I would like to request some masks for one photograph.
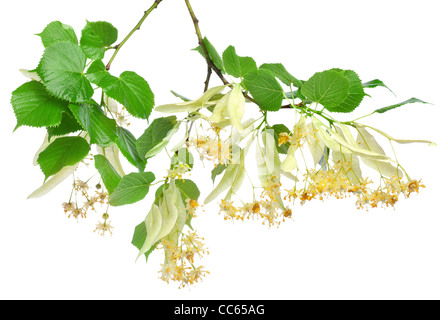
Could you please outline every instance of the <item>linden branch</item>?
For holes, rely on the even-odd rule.
[[[122,47],[137,30],[139,30],[143,23],[149,15],[154,9],[158,7],[158,5],[164,0],[155,0],[154,4],[147,10],[145,11],[143,16],[141,19],[125,38],[123,39],[121,43],[120,43],[114,47],[115,51],[109,61],[106,67],[107,72],[109,70],[113,61]]]
[[[199,26],[199,21],[195,15],[195,14],[189,1],[190,0],[185,0],[185,2],[193,22],[197,36],[198,40],[198,42],[203,52],[205,58],[208,65],[218,76],[225,85],[229,85],[229,82],[226,80],[221,71],[214,63],[210,57],[202,36]]]

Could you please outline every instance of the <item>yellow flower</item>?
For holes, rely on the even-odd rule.
[[[283,132],[279,134],[278,143],[279,147],[280,146],[289,142],[290,141],[290,137],[288,133],[287,132]]]
[[[111,221],[104,220],[104,222],[98,222],[97,226],[96,224],[96,230],[95,228],[94,232],[98,231],[98,233],[102,236],[104,236],[106,232],[109,232],[111,236],[112,235],[112,231],[114,227],[112,226],[111,225]]]
[[[174,164],[173,168],[168,170],[168,173],[167,178],[173,179],[177,179],[182,180],[184,174],[185,174],[192,169],[191,168],[188,164],[179,163],[175,165]]]
[[[208,137],[201,137],[199,136],[195,139],[190,139],[189,144],[196,147],[199,152],[201,159],[205,158],[206,159],[214,162],[215,165],[220,164],[229,164],[232,155],[230,149],[230,144],[228,140],[221,140],[220,138],[212,139]]]
[[[163,248],[165,252],[165,263],[161,265],[162,267],[160,271],[160,278],[168,283],[172,281],[180,282],[180,288],[184,287],[189,284],[197,283],[203,277],[210,273],[205,270],[203,266],[196,267],[194,264],[197,256],[201,258],[204,254],[210,253],[204,247],[203,238],[198,237],[194,231],[187,234],[182,234],[182,240],[180,244],[176,244],[175,242],[164,239],[161,242]]]

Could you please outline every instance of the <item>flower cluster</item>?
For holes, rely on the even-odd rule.
[[[80,218],[87,218],[87,214],[92,211],[96,213],[98,204],[101,208],[106,206],[108,210],[109,202],[109,196],[100,183],[96,184],[94,188],[90,187],[88,182],[78,179],[76,179],[73,184],[72,193],[69,201],[62,204],[63,209],[65,214],[67,214],[68,218],[72,217],[78,220]],[[98,222],[94,231],[98,231],[100,235],[104,236],[106,232],[112,233],[111,221],[108,220],[109,216],[106,211],[103,215],[103,222]]]
[[[215,138],[200,136],[195,137],[197,138],[191,138],[188,143],[188,147],[195,147],[199,154],[201,159],[205,159],[214,163],[214,165],[223,164],[228,164],[231,159],[231,148],[230,144],[228,140],[224,141],[217,136]]]
[[[406,197],[424,187],[421,181],[410,179],[399,162],[388,157],[377,141],[365,127],[356,123],[350,125],[359,134],[355,140],[348,126],[341,123],[333,123],[330,128],[313,117],[309,123],[306,116],[302,116],[290,132],[281,132],[277,135],[267,129],[259,134],[264,145],[257,144],[257,160],[262,191],[259,199],[252,202],[245,202],[240,206],[235,205],[231,195],[236,193],[241,184],[245,164],[228,165],[223,178],[211,195],[207,197],[208,201],[229,186],[230,190],[224,199],[220,200],[220,211],[226,220],[242,220],[256,217],[271,226],[279,224],[292,216],[292,209],[285,206],[282,199],[294,202],[298,200],[301,205],[314,199],[323,200],[330,197],[341,199],[353,196],[357,197],[356,208],[394,207],[402,194]],[[364,177],[360,165],[360,161],[380,174],[379,186],[373,188],[374,182],[368,177]],[[285,175],[295,182],[292,187],[282,190],[281,175]],[[279,146],[288,145],[284,160],[279,153],[275,142]],[[312,158],[312,163],[307,163],[305,155],[308,148]],[[304,161],[301,166],[298,159],[298,153]],[[403,173],[408,178],[404,182]],[[413,142],[405,139],[404,143]]]
[[[195,213],[197,209],[200,205],[197,200],[188,198],[186,200],[186,208],[189,217],[195,217]]]
[[[183,228],[194,216],[199,205],[196,199],[186,198],[185,203],[182,199],[182,193],[176,186],[176,180],[170,179],[163,187],[162,194],[158,196],[150,211],[145,218],[146,237],[140,249],[139,256],[150,252],[160,243],[162,248],[165,252],[165,262],[162,266],[161,275],[161,279],[168,282],[171,280],[181,282],[181,287],[197,282],[209,272],[205,271],[202,267],[194,267],[194,259],[196,256],[201,257],[208,253],[202,241],[203,239],[197,236],[195,232],[184,233]]]
[[[184,175],[191,170],[191,166],[185,163],[180,163],[180,162],[172,166],[172,168],[168,170],[168,174],[165,178],[171,179],[175,179],[182,180]]]
[[[75,200],[76,201],[72,202],[72,197],[69,201],[62,204],[64,211],[68,216],[68,218],[73,217],[76,219],[80,218],[86,218],[88,212],[91,210],[96,212],[95,206],[98,204],[103,205],[108,205],[108,193],[102,190],[102,186],[99,184],[95,186],[95,192],[90,195],[90,188],[87,182],[78,179],[74,181],[72,195],[74,195]],[[80,207],[78,204],[82,199],[82,204]]]
[[[367,191],[366,187],[372,181],[360,179],[356,182],[351,181],[348,175],[351,169],[350,163],[342,163],[338,162],[332,167],[327,167],[324,171],[324,169],[317,170],[313,169],[309,169],[305,175],[303,181],[305,186],[302,189],[295,186],[291,189],[287,190],[287,195],[284,199],[294,200],[299,199],[302,204],[313,199],[323,200],[325,198],[333,197],[337,199],[341,199],[346,197],[353,193],[363,193]]]
[[[249,203],[246,203],[241,206],[234,206],[233,201],[229,201],[222,199],[220,205],[220,214],[223,214],[225,220],[239,220],[244,221],[244,219],[261,219],[264,226],[267,223],[269,227],[276,225],[280,225],[280,223],[285,221],[286,218],[291,218],[292,214],[292,210],[289,208],[284,206],[283,202],[280,197],[281,191],[281,183],[278,176],[272,176],[264,183],[262,192],[259,199]]]
[[[426,186],[421,183],[421,180],[413,180],[404,182],[401,177],[395,176],[385,180],[385,185],[376,189],[358,194],[358,199],[356,203],[359,208],[369,208],[367,207],[375,208],[380,205],[384,207],[388,207],[389,206],[393,207],[398,200],[400,195],[403,194],[407,198],[414,192],[419,193],[419,188],[423,188]]]
[[[203,266],[194,266],[195,258],[200,258],[209,253],[204,244],[204,239],[200,237],[194,232],[190,232],[187,234],[182,234],[180,243],[176,243],[172,241],[162,240],[161,243],[165,253],[165,263],[161,265],[162,267],[160,271],[160,279],[167,282],[172,281],[180,282],[180,288],[182,288],[189,284],[190,285],[198,282],[209,273]]]

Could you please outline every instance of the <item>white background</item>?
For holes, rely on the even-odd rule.
[[[32,158],[44,136],[44,129],[20,128],[13,134],[16,122],[10,103],[10,93],[27,80],[17,70],[35,68],[44,50],[37,35],[50,21],[58,20],[73,27],[79,34],[86,21],[108,20],[118,28],[120,41],[131,29],[153,1],[83,1],[17,1],[2,4],[0,23],[2,32],[1,108],[0,257],[0,298],[7,299],[440,299],[440,278],[439,148],[422,145],[407,145],[397,148],[399,159],[414,178],[422,178],[427,187],[418,195],[398,202],[395,209],[363,211],[356,210],[353,201],[331,201],[295,207],[294,218],[277,229],[268,229],[259,223],[234,223],[222,221],[215,204],[200,212],[194,226],[205,238],[211,253],[203,263],[211,273],[203,282],[189,289],[180,290],[159,280],[157,272],[162,261],[159,252],[146,265],[142,258],[136,264],[137,249],[130,244],[134,227],[144,219],[151,202],[151,196],[140,203],[110,211],[115,228],[113,237],[101,237],[92,232],[98,216],[77,222],[64,216],[60,204],[67,200],[70,192],[69,182],[45,197],[37,200],[26,200],[27,195],[41,184],[43,177],[38,167],[32,167]],[[440,50],[437,0],[408,1],[400,0],[341,1],[313,0],[304,1],[214,0],[192,0],[202,31],[221,53],[228,45],[234,45],[241,56],[251,56],[259,63],[282,62],[291,73],[301,79],[308,79],[314,72],[336,67],[355,70],[365,82],[379,77],[393,90],[396,96],[382,88],[371,90],[372,98],[366,98],[359,110],[361,114],[414,97],[429,101],[432,105],[410,105],[364,121],[400,138],[428,139],[440,142],[438,125],[440,100],[439,96]],[[190,49],[197,46],[194,30],[183,0],[165,0],[121,51],[111,68],[114,74],[127,70],[136,71],[148,80],[159,104],[176,101],[169,93],[171,89],[194,98],[202,91],[206,68],[201,57]],[[205,196],[211,182],[206,173],[191,178],[200,181]]]

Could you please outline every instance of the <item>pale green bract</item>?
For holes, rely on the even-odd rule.
[[[189,113],[194,112],[201,108],[214,105],[217,103],[213,101],[209,101],[214,95],[218,94],[224,90],[225,86],[218,86],[209,89],[201,96],[197,99],[193,101],[183,102],[171,104],[161,105],[154,108],[155,111],[165,113],[176,113],[185,112]]]
[[[146,239],[139,253],[138,257],[148,252],[155,243],[165,237],[168,237],[170,241],[177,243],[179,235],[186,222],[186,211],[181,198],[181,193],[177,187],[174,180],[172,180],[167,188],[163,193],[163,197],[157,206],[155,203],[146,217],[145,222],[147,233]]]
[[[150,211],[147,215],[145,219],[145,224],[147,232],[147,236],[145,241],[143,245],[138,254],[138,259],[142,255],[149,251],[150,249],[155,243],[162,226],[162,217],[160,209],[154,202]]]
[[[240,166],[239,164],[228,164],[228,165],[220,181],[217,185],[209,194],[205,199],[203,203],[207,204],[209,203],[218,197],[221,193],[229,188],[234,180],[236,176]]]
[[[226,94],[218,101],[213,110],[212,114],[208,119],[214,123],[219,124],[225,121],[229,120],[227,125],[231,125],[236,128],[239,132],[243,131],[242,121],[245,111],[245,98],[242,93],[242,88],[239,84],[235,84],[232,90]]]
[[[381,154],[385,156],[385,152],[383,148],[379,144],[375,138],[364,128],[360,127],[357,128],[358,134],[356,142],[361,148],[367,149],[378,154]],[[396,175],[400,177],[402,176],[401,170],[391,164],[391,163],[380,161],[375,160],[368,157],[361,157],[362,162],[368,166],[378,171],[382,176],[390,177]]]

